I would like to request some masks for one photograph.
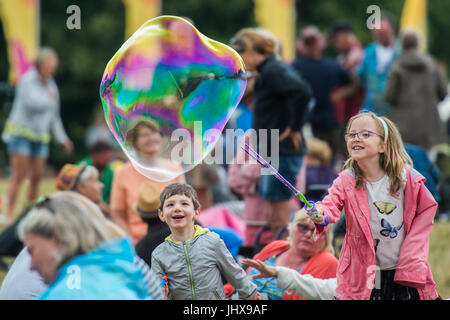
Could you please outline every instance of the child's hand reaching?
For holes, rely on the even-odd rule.
[[[248,259],[242,259],[242,264],[252,267],[258,270],[261,273],[252,276],[253,279],[260,278],[272,277],[276,277],[276,271],[275,267],[269,266],[265,264],[261,261],[260,260]]]

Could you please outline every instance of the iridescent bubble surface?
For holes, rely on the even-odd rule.
[[[184,19],[173,16],[161,16],[146,22],[127,40],[107,64],[100,86],[100,93],[107,124],[116,139],[136,169],[150,179],[157,181],[168,181],[190,170],[202,161],[214,147],[224,127],[243,95],[246,85],[244,64],[238,53],[228,46],[204,36],[194,26]]]

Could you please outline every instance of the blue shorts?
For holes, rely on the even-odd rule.
[[[44,143],[34,142],[26,138],[17,136],[10,136],[7,146],[8,154],[18,154],[30,157],[41,157],[46,158],[48,157],[49,149],[48,143]]]
[[[289,200],[293,196],[293,192],[286,186],[271,174],[269,175],[261,175],[258,190],[258,195],[264,199],[270,201],[278,201]],[[303,160],[302,156],[296,155],[298,156],[279,156],[279,165],[278,172],[288,181],[295,187],[296,181],[296,177],[300,170]]]

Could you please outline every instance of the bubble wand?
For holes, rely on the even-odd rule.
[[[298,190],[288,181],[272,166],[254,150],[247,144],[245,144],[244,147],[241,147],[244,151],[258,162],[261,166],[270,170],[275,177],[292,191],[299,200],[305,204],[305,209],[310,216],[315,216],[315,218],[320,219],[324,218],[324,222],[319,226],[326,226],[329,220],[328,216],[323,217],[318,211],[316,207],[314,202],[309,202],[303,194]],[[312,238],[316,235],[316,228],[313,233]]]

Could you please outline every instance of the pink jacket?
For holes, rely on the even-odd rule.
[[[338,299],[348,299],[365,300],[369,299],[375,280],[376,261],[373,240],[370,228],[370,214],[367,196],[365,188],[359,190],[355,188],[356,180],[352,170],[348,169],[340,173],[329,190],[329,194],[319,203],[324,210],[324,214],[328,215],[331,223],[337,222],[344,208],[346,219],[346,233],[339,259],[337,274],[338,285],[335,294]],[[403,285],[417,288],[422,300],[436,299],[438,295],[428,262],[429,240],[434,221],[437,205],[432,195],[424,185],[425,178],[412,168],[408,168],[405,195],[404,216],[405,238],[401,248],[394,281]]]

